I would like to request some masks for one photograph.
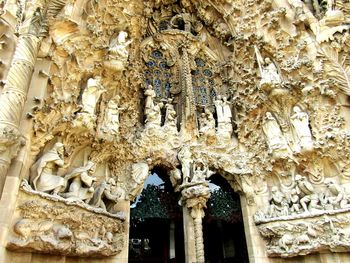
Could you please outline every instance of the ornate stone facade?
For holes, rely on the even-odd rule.
[[[17,251],[53,254],[57,256],[102,257],[109,262],[127,262],[130,204],[141,192],[145,181],[155,166],[165,167],[175,190],[181,193],[181,204],[188,216],[184,226],[188,233],[187,240],[194,239],[193,247],[186,242],[186,262],[205,262],[203,241],[202,220],[210,193],[209,182],[212,174],[220,174],[240,194],[250,262],[274,262],[274,257],[294,257],[301,262],[333,262],[330,255],[343,262],[350,261],[349,211],[350,207],[350,114],[349,110],[350,82],[349,56],[350,50],[350,6],[347,1],[253,0],[151,0],[97,1],[81,0],[19,1],[1,0],[0,71],[0,175],[1,243],[8,248],[0,251],[0,261],[9,262],[11,257],[19,257]],[[329,252],[345,252],[340,255]]]

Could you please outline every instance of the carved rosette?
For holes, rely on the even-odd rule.
[[[205,262],[204,251],[203,235],[202,226],[202,219],[205,214],[202,208],[206,208],[206,203],[210,196],[210,192],[209,185],[206,181],[201,183],[190,183],[182,186],[186,187],[182,191],[182,201],[190,211],[191,216],[194,221],[194,232],[196,251],[196,255],[197,263],[201,263]]]

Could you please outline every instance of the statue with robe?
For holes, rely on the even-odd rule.
[[[120,97],[121,96],[117,95],[111,99],[108,103],[106,108],[101,127],[101,131],[109,137],[112,136],[112,137],[118,135],[119,131],[119,112],[126,109],[122,107],[119,107],[120,101]]]
[[[94,174],[96,166],[94,162],[90,161],[86,165],[74,169],[69,173],[65,175],[65,180],[69,183],[68,191],[60,194],[63,197],[72,200],[82,201],[88,203],[92,197],[94,193],[94,189],[92,186],[93,182],[96,181],[96,178],[92,176]]]
[[[274,116],[270,112],[266,112],[266,114],[262,124],[263,130],[267,140],[267,144],[269,149],[269,152],[274,154],[280,157],[286,157],[288,154],[288,147],[287,142],[284,136],[283,135],[279,125],[277,121]]]
[[[57,175],[57,169],[64,166],[64,145],[58,141],[52,148],[41,157],[37,160],[31,168],[30,182],[34,190],[47,193],[51,193],[56,195],[65,188],[66,182],[64,178]]]
[[[149,175],[150,169],[149,165],[151,165],[152,161],[153,160],[149,158],[145,160],[147,161],[143,161],[136,163],[134,163],[131,167],[131,180],[129,180],[128,184],[129,198],[132,199],[136,198],[137,196],[141,194],[143,187],[145,181]]]
[[[128,47],[132,42],[132,40],[127,40],[128,34],[128,33],[124,31],[120,31],[117,37],[111,40],[110,42],[108,56],[108,60],[105,61],[104,64],[107,68],[117,71],[123,71],[127,65],[128,61],[129,52],[128,51]]]
[[[148,85],[144,92],[145,98],[145,107],[144,112],[146,116],[150,111],[155,106],[154,101],[155,96],[156,98],[156,94],[153,87],[150,85]]]
[[[161,125],[162,116],[161,114],[161,110],[163,107],[163,103],[159,102],[161,103],[156,104],[153,108],[151,108],[146,116],[146,127],[160,127]]]
[[[188,145],[184,145],[178,153],[178,158],[180,162],[182,167],[181,169],[183,177],[183,181],[182,184],[185,184],[189,182],[191,178],[191,170],[193,162],[191,150],[190,152],[190,146]]]
[[[106,91],[102,85],[101,82],[101,77],[97,77],[88,79],[87,86],[83,92],[82,97],[82,111],[83,113],[87,113],[93,116],[95,115],[95,111],[96,105],[102,93]]]
[[[259,66],[260,74],[261,78],[260,85],[274,85],[281,84],[282,80],[277,68],[274,62],[268,57],[263,58],[259,51],[257,47],[255,45],[255,50],[257,61]]]
[[[302,150],[308,150],[312,149],[313,145],[312,135],[310,130],[309,123],[309,118],[307,113],[302,111],[299,106],[294,106],[293,109],[294,114],[290,117],[298,142],[299,145]]]

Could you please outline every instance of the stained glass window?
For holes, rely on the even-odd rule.
[[[209,65],[207,65],[205,61],[201,58],[195,58],[195,62],[196,68],[191,70],[193,89],[194,91],[195,101],[197,105],[206,105],[211,104],[216,95],[215,88],[214,90],[215,83],[213,78],[213,74]]]
[[[172,86],[172,79],[173,73],[172,75],[171,69],[168,65],[165,55],[159,50],[155,50],[150,53],[150,58],[145,64],[147,68],[144,72],[145,81],[146,85],[152,85],[155,91],[157,100],[158,99],[166,98],[170,97],[170,90]]]

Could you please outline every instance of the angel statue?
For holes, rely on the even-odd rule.
[[[280,84],[282,81],[280,75],[276,66],[272,60],[268,57],[264,59],[255,45],[254,47],[257,60],[259,67],[261,77],[260,86],[267,85],[273,85]]]

